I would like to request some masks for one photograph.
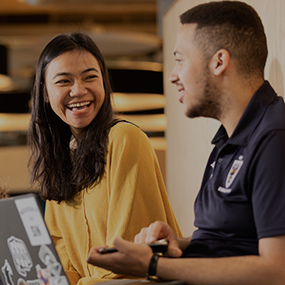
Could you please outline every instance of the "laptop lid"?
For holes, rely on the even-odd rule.
[[[0,273],[3,284],[10,285],[42,285],[46,284],[55,285],[69,285],[68,281],[63,269],[49,233],[44,221],[42,211],[37,198],[36,194],[26,194],[0,200]]]

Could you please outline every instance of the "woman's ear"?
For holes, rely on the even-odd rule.
[[[226,71],[229,65],[230,56],[228,51],[224,49],[220,49],[214,54],[210,60],[210,68],[215,76],[219,76],[220,75]]]
[[[45,86],[43,87],[43,91],[44,101],[47,103],[51,102],[49,101],[49,97]]]

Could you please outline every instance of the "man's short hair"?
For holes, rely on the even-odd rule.
[[[226,49],[232,58],[236,61],[238,72],[246,76],[253,75],[264,76],[264,69],[268,52],[267,47],[267,43],[263,25],[260,18],[255,10],[250,6],[245,3],[237,1],[223,1],[219,2],[211,2],[199,5],[192,8],[185,12],[180,17],[181,24],[197,24],[195,38],[195,42],[202,50],[206,60],[210,59],[212,55],[220,49]]]

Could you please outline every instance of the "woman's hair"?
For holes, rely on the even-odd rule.
[[[195,42],[203,52],[206,60],[208,59],[220,49],[226,49],[229,53],[231,57],[235,59],[239,72],[246,77],[251,75],[264,76],[264,69],[268,53],[266,36],[262,22],[256,11],[252,7],[245,3],[237,1],[216,1],[198,5],[185,12],[179,17],[182,24],[197,24],[195,36]]]
[[[0,186],[0,199],[3,199],[8,198],[7,190],[3,188]]]
[[[29,162],[32,183],[38,182],[40,186],[41,195],[44,200],[55,200],[59,202],[72,199],[78,192],[99,182],[104,173],[109,131],[115,121],[111,104],[111,95],[112,91],[107,68],[103,57],[98,47],[90,37],[82,33],[72,33],[59,35],[46,45],[41,54],[37,65],[35,79],[32,94],[32,101],[31,120],[28,133],[28,142],[31,148],[31,156]],[[80,137],[77,148],[72,155],[69,145],[72,134],[69,126],[56,115],[47,101],[47,91],[45,79],[47,67],[52,60],[64,53],[75,50],[86,51],[92,54],[97,59],[102,74],[105,93],[105,98],[100,110],[95,119],[80,133]]]

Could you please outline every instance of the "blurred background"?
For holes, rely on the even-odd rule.
[[[179,15],[195,5],[208,1],[200,0],[20,0],[0,0],[0,93],[0,187],[6,186],[14,194],[37,189],[30,189],[27,168],[28,149],[25,144],[29,115],[28,103],[30,96],[30,89],[37,59],[42,49],[49,40],[58,34],[78,30],[86,31],[97,43],[104,55],[113,78],[115,107],[123,116],[136,122],[149,136],[158,156],[163,175],[166,181],[169,198],[179,224],[185,236],[191,235],[195,228],[193,224],[194,215],[193,204],[201,183],[205,165],[212,148],[211,141],[219,126],[217,121],[205,118],[190,120],[185,117],[182,105],[177,101],[178,96],[177,87],[169,83],[168,78],[174,65],[173,50],[178,32],[180,28]],[[267,36],[269,53],[265,71],[265,75],[279,95],[284,97],[285,83],[285,0],[243,0],[255,8],[263,21]],[[165,164],[165,152],[167,160]]]
[[[58,34],[80,30],[90,35],[95,41],[103,53],[113,81],[114,97],[114,107],[121,117],[132,121],[141,127],[150,138],[158,157],[162,172],[165,179],[165,156],[166,144],[165,140],[166,118],[164,111],[165,99],[163,88],[162,35],[162,18],[164,14],[175,1],[171,0],[0,0],[0,186],[9,189],[9,193],[14,194],[38,190],[30,187],[27,168],[28,150],[26,143],[26,134],[30,117],[29,110],[30,91],[33,81],[37,60],[44,46]]]

